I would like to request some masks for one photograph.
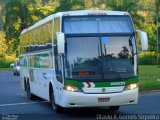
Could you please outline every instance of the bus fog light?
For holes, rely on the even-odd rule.
[[[80,88],[74,86],[66,85],[64,87],[65,90],[73,92],[80,92],[81,91]]]
[[[136,83],[132,84],[130,84],[125,87],[125,90],[130,90],[138,88],[138,84]]]

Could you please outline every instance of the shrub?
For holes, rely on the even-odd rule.
[[[157,56],[156,52],[144,52],[139,54],[138,55],[139,64],[141,65],[156,65],[157,63]],[[160,52],[158,56],[159,56],[159,65],[160,63]]]
[[[7,55],[5,56],[0,58],[0,68],[6,68],[10,67],[10,64],[15,62],[17,59],[15,55]]]

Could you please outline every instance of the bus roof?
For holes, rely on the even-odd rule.
[[[89,15],[129,15],[129,13],[121,11],[117,11],[105,10],[81,10],[77,11],[73,11],[59,12],[55,14],[51,14],[51,15],[39,21],[33,25],[28,28],[23,30],[21,33],[22,34],[23,34],[40,26],[52,20],[57,17],[68,16],[74,16]]]

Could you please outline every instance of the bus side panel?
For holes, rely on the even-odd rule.
[[[33,76],[34,80],[33,78],[30,83],[31,83],[31,85],[32,93],[40,97],[49,101],[49,85],[50,81],[54,78],[53,77],[54,70],[50,69],[33,69]]]
[[[32,54],[29,55],[27,61],[28,59],[28,63],[29,67],[28,66],[29,75],[30,87],[31,93],[44,99],[49,100],[49,85],[50,81],[52,81],[54,73],[54,70],[52,68],[52,58],[49,56],[51,56],[49,51],[43,51],[45,52],[40,52]]]

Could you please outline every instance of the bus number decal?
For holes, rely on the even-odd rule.
[[[125,84],[125,82],[111,82],[111,86],[124,86]]]

